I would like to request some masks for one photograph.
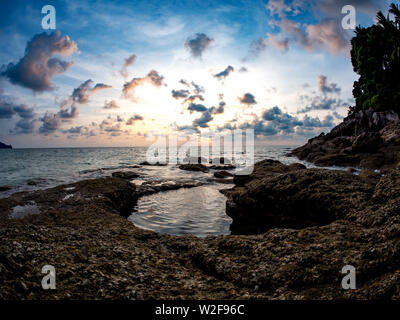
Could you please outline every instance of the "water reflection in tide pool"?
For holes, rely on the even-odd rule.
[[[134,211],[128,219],[137,226],[143,228],[166,234],[180,235],[189,234],[201,237],[212,235],[230,234],[229,226],[233,220],[225,214],[226,198],[218,189],[230,188],[230,185],[208,185],[199,187],[163,192],[148,196],[142,197],[139,201]]]

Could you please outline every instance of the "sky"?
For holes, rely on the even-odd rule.
[[[377,11],[382,10],[386,15],[390,0],[343,0],[185,1],[91,1],[87,0],[53,1],[0,1],[0,141],[18,147],[59,147],[142,146],[150,144],[154,136],[179,132],[187,134],[223,134],[235,129],[254,129],[257,144],[291,145],[303,143],[312,137],[328,131],[343,120],[353,103],[352,86],[357,77],[353,70],[350,57],[350,41],[355,31],[342,28],[343,6],[351,5],[356,9],[356,25],[368,26],[374,23]],[[41,11],[44,5],[52,5],[55,9],[56,29],[42,29],[42,19],[47,15]]]

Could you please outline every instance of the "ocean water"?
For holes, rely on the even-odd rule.
[[[229,234],[230,218],[225,215],[225,198],[218,190],[224,188],[229,188],[233,185],[217,183],[212,177],[213,171],[209,173],[182,171],[176,165],[158,166],[142,166],[137,168],[138,164],[146,160],[147,147],[125,148],[63,148],[41,149],[0,149],[0,186],[11,186],[11,190],[0,192],[0,198],[6,197],[15,192],[47,188],[62,184],[70,183],[86,179],[111,176],[112,172],[119,171],[133,170],[141,174],[140,180],[132,181],[138,184],[146,182],[151,183],[192,180],[201,182],[203,186],[190,189],[183,189],[164,192],[148,196],[142,197],[129,219],[137,226],[159,232],[171,234],[193,234],[199,236],[219,234]],[[265,159],[276,159],[286,164],[300,162],[308,166],[313,166],[294,158],[284,156],[295,146],[256,146],[254,157],[256,162]]]

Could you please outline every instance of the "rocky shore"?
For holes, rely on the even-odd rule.
[[[232,232],[240,235],[202,237],[163,235],[137,228],[126,219],[146,187],[134,185],[122,177],[114,177],[83,181],[46,190],[18,193],[0,201],[0,299],[251,299],[400,299],[400,170],[393,170],[384,176],[367,170],[358,176],[348,172],[306,168],[299,164],[287,166],[273,160],[266,160],[256,164],[252,176],[234,176],[235,188],[223,191],[227,197],[227,214],[233,218]],[[341,286],[341,268],[349,263],[357,269],[357,289],[345,291]],[[41,286],[41,267],[48,263],[56,268],[57,290],[43,290]]]
[[[399,114],[394,111],[376,112],[371,109],[367,111],[360,111],[345,118],[344,121],[333,129],[328,134],[324,134],[309,140],[307,144],[292,151],[290,155],[298,157],[299,159],[308,161],[320,166],[353,166],[363,168],[389,170],[396,167],[400,167],[400,119]]]

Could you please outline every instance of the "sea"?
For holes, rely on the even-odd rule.
[[[0,149],[0,186],[10,186],[10,190],[0,192],[0,198],[4,198],[16,192],[50,188],[58,185],[71,183],[83,180],[109,176],[116,171],[136,171],[141,175],[140,179],[136,179],[131,182],[139,185],[145,182],[157,183],[187,181],[198,181],[203,184],[199,187],[162,192],[147,196],[141,197],[128,220],[139,227],[163,233],[177,235],[190,234],[201,237],[223,234],[230,234],[229,227],[232,221],[225,213],[226,198],[218,191],[234,186],[230,184],[216,182],[212,177],[213,169],[208,173],[184,171],[179,169],[175,164],[164,166],[137,166],[146,160],[147,147],[116,147],[114,148],[56,148],[14,149]],[[302,163],[310,168],[314,165],[285,155],[296,146],[285,146],[255,146],[254,153],[255,163],[264,159],[271,159],[278,160],[285,164]]]

